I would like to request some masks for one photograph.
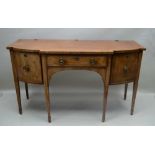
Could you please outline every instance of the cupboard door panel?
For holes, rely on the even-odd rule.
[[[19,52],[15,52],[15,56],[17,71],[19,80],[24,81],[28,83],[42,83],[42,75],[41,64],[40,55],[35,53],[30,53],[24,52],[26,53]]]
[[[138,69],[139,57],[139,53],[129,53],[127,54],[114,54],[113,58],[112,59],[112,66],[110,82],[112,84],[116,84],[130,82],[134,80],[137,74],[139,67]]]

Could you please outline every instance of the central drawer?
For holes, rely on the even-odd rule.
[[[102,55],[98,56],[78,56],[74,55],[72,56],[68,55],[70,56],[62,55],[49,55],[47,58],[47,65],[50,66],[74,66],[81,67],[79,66],[87,67],[91,66],[98,67],[106,67],[107,65],[107,57]]]

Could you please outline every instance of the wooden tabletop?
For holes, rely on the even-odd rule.
[[[121,41],[103,40],[42,40],[36,39],[32,40],[28,39],[22,39],[18,40],[14,43],[7,46],[7,49],[15,49],[26,50],[35,52],[46,53],[54,53],[56,54],[69,52],[67,53],[105,53],[109,54],[115,52],[135,50],[145,50],[145,48],[139,44],[134,41]]]

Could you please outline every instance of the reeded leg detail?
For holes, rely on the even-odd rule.
[[[126,100],[127,96],[128,83],[125,84],[124,96],[124,100]]]

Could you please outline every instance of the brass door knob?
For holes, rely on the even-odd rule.
[[[23,70],[27,72],[31,71],[30,70],[30,69],[29,65],[25,65],[27,66],[23,66]]]
[[[95,58],[91,58],[90,61],[91,66],[92,65],[96,65],[97,64],[97,60],[96,62]]]
[[[65,59],[61,58],[59,60],[59,64],[62,65],[63,65],[65,61],[63,60]]]
[[[124,75],[125,74],[127,74],[128,70],[128,66],[126,64],[123,68]]]

